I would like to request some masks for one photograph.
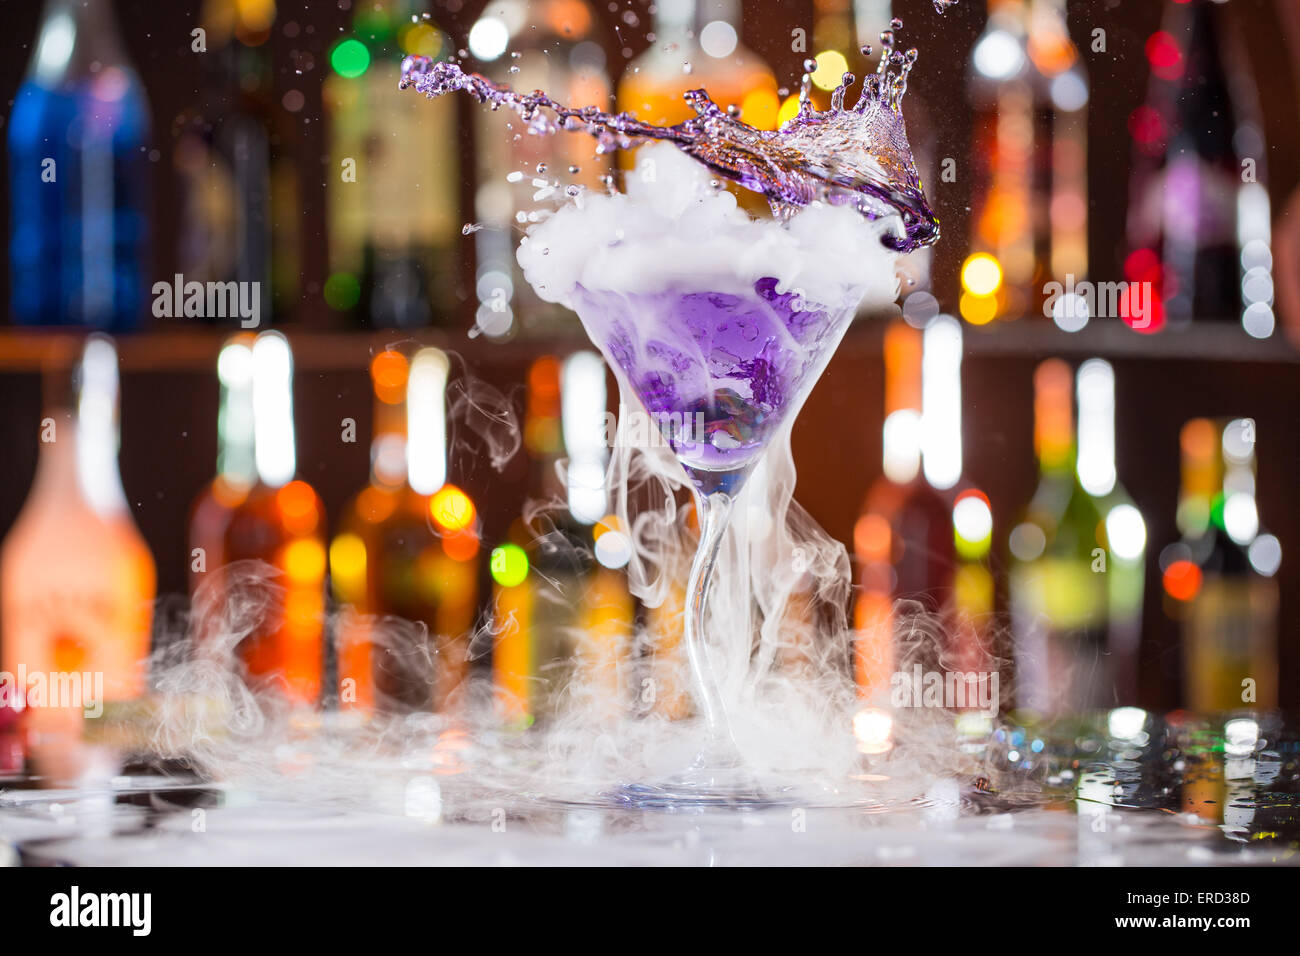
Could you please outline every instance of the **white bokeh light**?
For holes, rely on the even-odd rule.
[[[1146,546],[1147,534],[1144,519],[1136,507],[1128,503],[1121,503],[1112,508],[1105,518],[1107,539],[1113,554],[1122,560],[1134,561],[1141,557]]]
[[[478,59],[484,61],[493,61],[505,53],[509,42],[509,32],[505,22],[495,17],[486,16],[479,19],[470,30],[468,41],[470,52]]]

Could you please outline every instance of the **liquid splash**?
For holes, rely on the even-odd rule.
[[[903,25],[897,18],[880,37],[883,48],[878,71],[864,80],[856,103],[846,107],[846,96],[857,78],[847,72],[832,94],[830,110],[817,110],[811,101],[811,73],[816,61],[806,61],[797,114],[775,131],[758,130],[713,101],[702,88],[684,94],[696,116],[669,128],[643,122],[628,113],[608,113],[594,106],[574,108],[557,102],[542,91],[522,93],[461,68],[452,61],[434,62],[427,57],[407,56],[402,65],[401,89],[413,88],[431,98],[462,89],[495,110],[504,107],[518,113],[530,133],[541,135],[562,131],[585,131],[597,140],[597,153],[630,148],[652,141],[667,141],[720,175],[768,198],[778,218],[787,218],[813,201],[850,206],[872,221],[896,215],[901,219],[902,232],[881,237],[887,247],[905,253],[936,242],[940,223],[927,202],[907,137],[901,106],[917,50],[895,50],[895,34]]]

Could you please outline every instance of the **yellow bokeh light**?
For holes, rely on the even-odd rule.
[[[799,108],[799,97],[795,94],[791,94],[781,103],[777,117],[777,123],[778,127],[783,125],[797,115]]]
[[[985,325],[996,317],[998,310],[997,296],[977,296],[967,292],[961,296],[959,306],[962,317],[972,325]]]
[[[441,532],[445,534],[452,534],[468,528],[475,519],[475,508],[473,503],[465,493],[453,485],[447,484],[434,494],[429,505],[431,516]]]
[[[329,554],[330,569],[335,587],[350,598],[364,587],[367,563],[365,545],[360,536],[352,533],[344,533],[337,536],[331,544]]]
[[[1001,266],[996,258],[986,253],[977,253],[968,257],[963,264],[961,272],[962,285],[968,292],[975,296],[985,297],[993,295],[1001,285],[1003,275]]]
[[[771,130],[776,128],[781,107],[779,99],[773,90],[765,88],[757,88],[746,94],[741,103],[741,119],[752,127],[762,130]]]
[[[400,35],[400,44],[405,53],[435,58],[440,54],[443,45],[442,37],[437,30],[427,23],[417,23],[409,25],[403,29]]]
[[[290,580],[296,583],[312,582],[324,576],[326,565],[326,556],[324,547],[317,540],[310,538],[302,538],[286,544],[283,554],[283,563],[284,569]]]
[[[817,66],[812,75],[812,80],[815,85],[822,90],[831,91],[840,85],[844,73],[848,71],[848,62],[844,55],[834,49],[817,54],[816,59]]]

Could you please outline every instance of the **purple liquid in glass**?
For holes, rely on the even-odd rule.
[[[794,292],[778,292],[776,278],[761,278],[745,293],[705,291],[670,287],[654,294],[575,289],[574,304],[587,332],[638,398],[696,485],[706,494],[719,490],[734,494],[788,414],[797,410],[843,334],[854,312],[853,305],[830,308],[804,300]]]

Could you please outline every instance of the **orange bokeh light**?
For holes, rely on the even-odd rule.
[[[875,514],[865,514],[855,523],[854,538],[855,551],[860,559],[866,561],[887,561],[889,557],[891,537],[891,529],[889,523],[883,516]]]
[[[446,555],[454,560],[461,562],[467,562],[473,560],[479,552],[479,539],[477,534],[471,527],[459,532],[445,535],[442,540],[443,549]]]
[[[312,487],[302,480],[294,480],[280,488],[276,494],[276,503],[286,528],[293,534],[302,535],[308,534],[315,530],[318,521],[317,498]]]
[[[372,485],[363,490],[357,497],[356,510],[360,517],[369,523],[378,523],[388,518],[393,512],[396,502],[392,494]]]
[[[394,350],[389,349],[379,353],[372,359],[370,370],[376,396],[385,404],[397,404],[403,400],[409,371],[409,364],[405,356]]]
[[[1186,602],[1194,599],[1199,592],[1203,578],[1201,570],[1194,562],[1185,559],[1175,561],[1164,571],[1163,584],[1166,593],[1177,600]]]

